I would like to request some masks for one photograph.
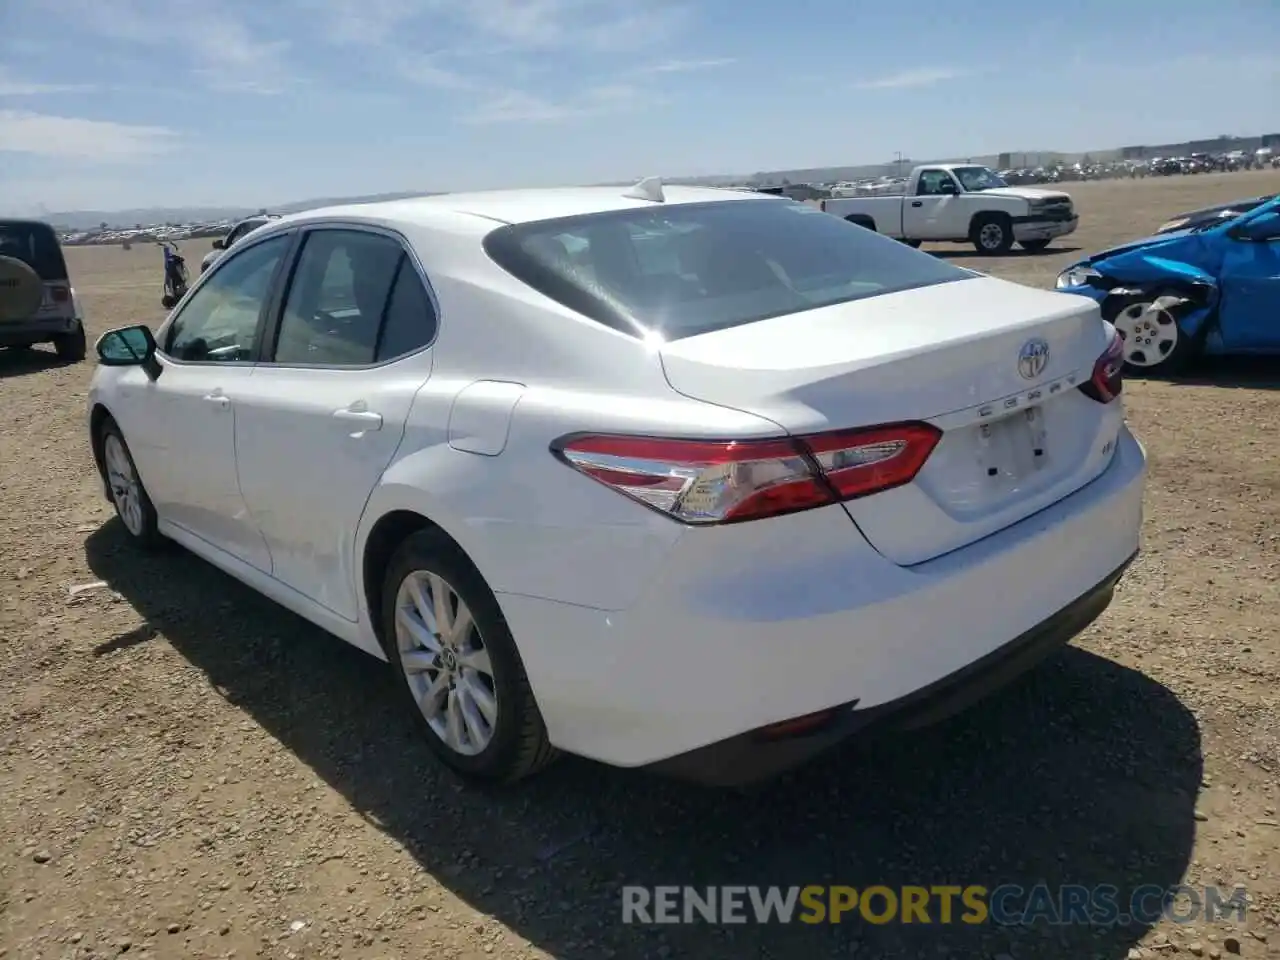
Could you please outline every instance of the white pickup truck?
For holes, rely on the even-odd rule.
[[[824,211],[917,247],[923,241],[971,242],[981,255],[1007,254],[1016,240],[1029,253],[1044,250],[1053,239],[1073,233],[1079,222],[1070,196],[1064,192],[1010,186],[987,167],[964,164],[935,164],[916,167],[898,193],[826,199],[820,205]]]

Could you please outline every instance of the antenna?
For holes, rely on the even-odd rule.
[[[661,177],[648,177],[641,180],[628,190],[623,193],[624,197],[658,203],[665,203],[665,198]]]

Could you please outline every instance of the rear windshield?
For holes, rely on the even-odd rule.
[[[46,282],[67,280],[68,273],[57,237],[51,227],[41,223],[0,221],[0,256],[15,258],[27,264]]]
[[[624,332],[639,336],[656,333],[671,340],[840,303],[967,278],[973,274],[803,203],[762,198],[626,210],[501,227],[485,238],[485,249],[496,263],[528,285],[569,308]]]

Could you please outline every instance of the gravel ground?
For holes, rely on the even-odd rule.
[[[568,759],[515,791],[468,788],[436,766],[412,732],[386,668],[299,620],[184,552],[147,559],[130,550],[92,475],[82,403],[93,364],[57,367],[51,355],[0,355],[0,404],[11,416],[0,442],[0,955],[9,958],[109,957],[616,958],[1016,957],[1025,958],[1280,956],[1280,590],[1280,469],[1269,450],[1280,413],[1280,382],[1259,365],[1209,364],[1184,382],[1130,382],[1129,416],[1152,457],[1144,549],[1109,612],[1074,645],[1019,683],[942,726],[907,738],[860,745],[752,792],[714,792]],[[621,884],[1031,884],[1244,884],[1252,900],[1247,922],[1011,929],[957,925],[625,926],[619,921]],[[1045,254],[976,261],[961,246],[933,251],[1012,279],[1046,286],[1079,253],[1145,233],[1176,211],[1280,188],[1280,172],[1070,185],[1083,215],[1081,231]],[[159,321],[159,250],[150,247],[71,249],[73,276],[91,317],[90,336],[133,320]],[[69,588],[97,580],[109,586],[71,595]],[[186,244],[193,265],[206,248]]]

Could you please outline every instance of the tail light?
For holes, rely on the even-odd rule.
[[[1107,347],[1095,363],[1092,375],[1089,381],[1081,385],[1079,389],[1094,400],[1103,403],[1110,403],[1122,393],[1124,360],[1123,351],[1123,340],[1118,333],[1113,331],[1111,339]]]
[[[70,288],[63,286],[54,286],[50,287],[50,299],[55,303],[64,303],[70,300]]]
[[[625,436],[573,435],[553,445],[553,452],[569,466],[625,495],[682,523],[701,525],[732,523],[779,515],[870,495],[911,482],[923,466],[942,435],[940,430],[926,423],[909,423],[788,438],[722,442]]]

